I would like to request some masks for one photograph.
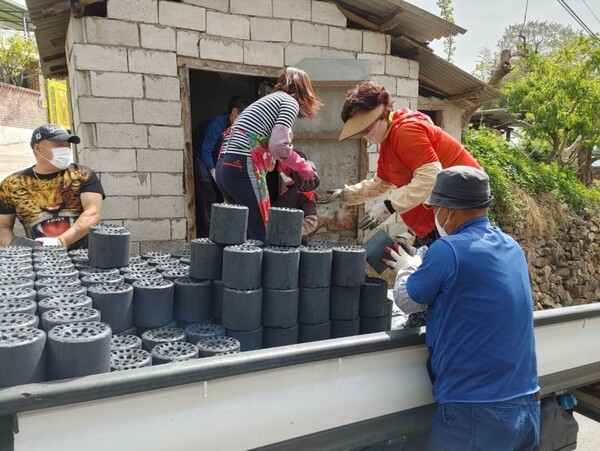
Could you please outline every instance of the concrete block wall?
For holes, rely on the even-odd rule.
[[[370,59],[372,64],[372,80],[384,84],[396,99],[396,107],[409,106],[416,108],[418,96],[418,63],[390,55],[390,37],[380,33],[346,28],[346,19],[332,2],[313,0],[181,0],[110,0],[107,4],[107,17],[71,18],[67,39],[70,91],[72,99],[74,126],[82,141],[77,150],[79,163],[88,165],[98,172],[107,194],[103,214],[104,221],[125,225],[132,233],[132,252],[140,252],[185,247],[185,201],[183,189],[183,165],[184,133],[177,61],[180,56],[259,67],[280,68],[297,65],[305,58],[352,59]],[[375,170],[376,151],[369,148],[369,174]]]

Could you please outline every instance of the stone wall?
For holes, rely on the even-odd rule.
[[[584,220],[570,217],[563,224],[559,225],[552,237],[542,236],[535,238],[518,239],[525,251],[529,265],[535,306],[535,310],[575,305],[586,304],[600,300],[600,254],[597,239],[600,231],[599,222],[595,219]]]

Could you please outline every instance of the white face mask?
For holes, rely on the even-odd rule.
[[[69,167],[73,160],[72,155],[72,149],[69,147],[58,147],[50,149],[52,153],[53,157],[49,160],[40,154],[43,158],[58,169],[63,170]]]
[[[386,135],[388,126],[387,120],[381,119],[378,119],[372,128],[367,134],[363,135],[364,139],[373,144],[377,144],[381,143],[384,139]]]
[[[434,216],[434,220],[436,228],[441,238],[442,237],[448,236],[448,234],[444,229],[448,221],[448,217],[446,220],[446,221],[443,226],[441,225],[440,224],[437,217],[437,212]]]

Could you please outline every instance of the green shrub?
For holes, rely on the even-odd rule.
[[[501,224],[506,220],[516,220],[523,211],[522,206],[515,193],[515,186],[534,198],[547,194],[559,202],[567,204],[574,212],[581,213],[585,211],[597,212],[600,199],[600,187],[596,183],[588,188],[580,182],[575,171],[570,168],[560,169],[557,164],[541,163],[537,157],[546,153],[544,148],[536,149],[534,140],[518,145],[509,142],[487,129],[474,130],[470,128],[463,137],[465,146],[483,167],[490,177],[490,184],[495,200],[490,215]]]

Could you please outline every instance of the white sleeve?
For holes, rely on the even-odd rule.
[[[423,203],[429,196],[435,183],[437,175],[442,169],[440,162],[434,162],[425,164],[416,169],[411,180],[408,184],[393,190],[389,198],[395,211],[400,214],[404,213]]]
[[[393,288],[394,300],[397,306],[401,309],[403,313],[408,314],[426,311],[428,307],[424,304],[420,304],[412,300],[408,294],[406,287],[406,282],[409,276],[414,272],[415,272],[418,266],[413,265],[405,268],[399,271],[396,277],[394,286]]]
[[[344,199],[348,205],[355,205],[364,203],[368,200],[379,196],[393,188],[394,188],[394,185],[388,182],[384,181],[376,175],[371,179],[366,179],[354,185],[346,186],[344,188]]]

